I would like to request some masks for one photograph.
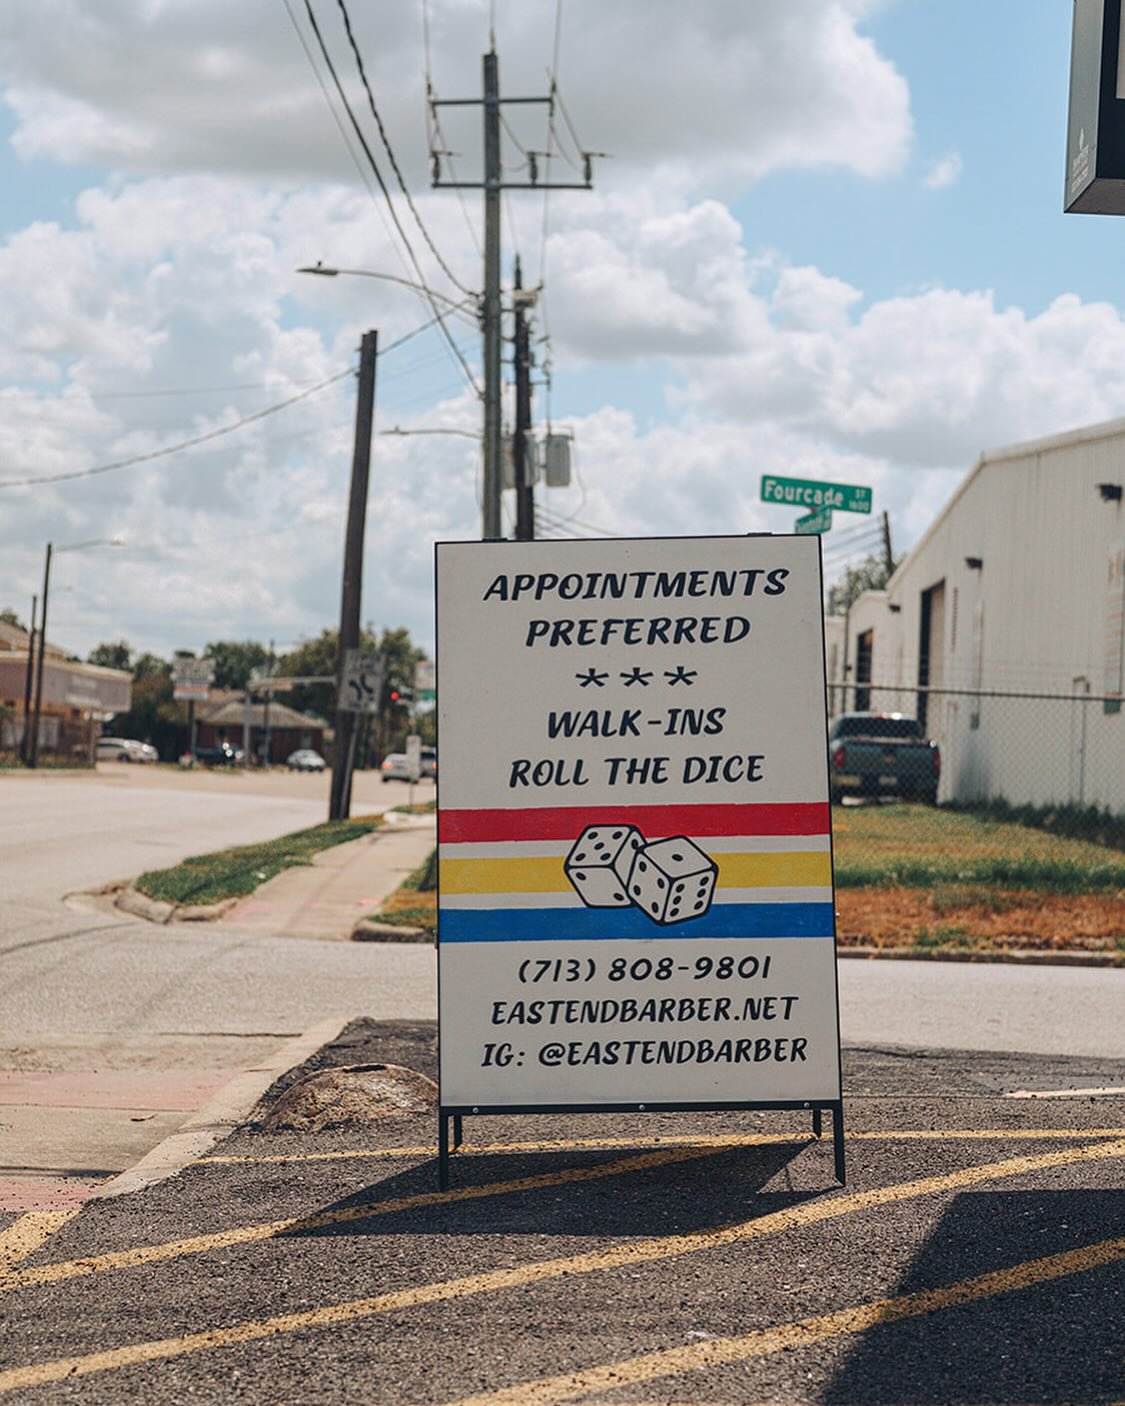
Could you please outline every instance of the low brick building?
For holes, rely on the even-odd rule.
[[[248,751],[250,759],[261,760],[268,727],[269,735],[269,764],[283,764],[290,753],[301,748],[309,748],[325,754],[325,725],[322,720],[299,712],[275,700],[270,703],[253,702],[247,707],[246,695],[241,692],[212,689],[209,701],[197,707],[197,746],[201,748],[213,747],[223,742]]]
[[[94,743],[102,723],[131,707],[131,676],[126,672],[66,659],[65,652],[47,641],[44,660],[38,744],[40,758],[65,760],[72,763],[92,764]],[[11,757],[19,754],[25,733],[24,704],[29,663],[29,638],[27,630],[0,622],[0,752]]]

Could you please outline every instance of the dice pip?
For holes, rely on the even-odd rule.
[[[628,881],[628,898],[653,921],[664,925],[700,917],[708,911],[713,898],[719,866],[687,837],[676,836],[640,846],[636,852]]]
[[[635,855],[643,843],[643,835],[634,825],[621,824],[617,825],[589,825],[581,832],[564,862],[564,872],[585,905],[591,907],[624,907],[629,905],[627,883]]]

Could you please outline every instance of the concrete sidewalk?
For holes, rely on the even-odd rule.
[[[370,916],[413,870],[423,863],[436,843],[436,821],[433,815],[411,816],[388,811],[384,827],[346,844],[338,845],[316,856],[312,864],[285,870],[230,908],[221,920],[224,927],[235,927],[274,936],[348,941],[360,919]]]

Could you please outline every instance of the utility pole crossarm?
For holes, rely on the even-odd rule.
[[[521,182],[499,181],[493,183],[479,182],[433,180],[432,189],[480,189],[541,191],[552,190],[580,190],[589,191],[594,189],[592,179],[584,182]]]
[[[442,180],[442,158],[446,153],[432,149],[433,176],[432,185],[434,189],[476,189],[484,192],[484,294],[481,309],[484,381],[483,467],[481,501],[481,534],[484,541],[501,538],[501,436],[502,414],[501,347],[501,191],[593,190],[592,160],[596,153],[582,151],[584,181],[551,182],[538,180],[537,153],[529,153],[531,180],[504,181],[501,148],[501,108],[506,104],[553,106],[556,100],[553,85],[550,96],[502,98],[499,89],[498,60],[494,49],[482,57],[482,98],[429,101],[431,108],[480,106],[483,111],[483,179],[479,181]],[[528,484],[517,477],[517,537],[525,541],[533,535],[533,514]],[[527,423],[519,425],[519,431],[530,430],[529,385],[525,385]],[[529,358],[516,357],[524,378],[529,371]]]

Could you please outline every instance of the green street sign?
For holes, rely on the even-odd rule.
[[[764,502],[813,509],[823,508],[869,514],[872,510],[872,489],[867,487],[762,475],[760,487],[760,496]]]
[[[797,519],[794,525],[794,531],[798,534],[816,534],[829,531],[832,526],[832,508],[821,508]]]

